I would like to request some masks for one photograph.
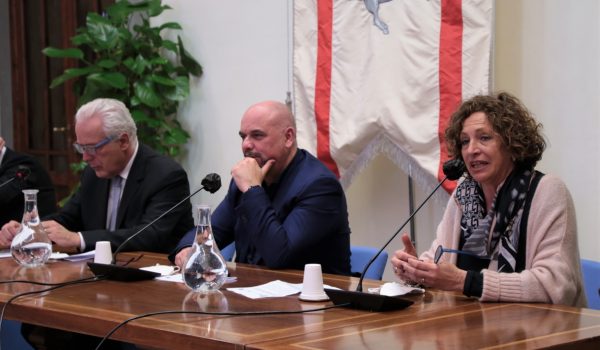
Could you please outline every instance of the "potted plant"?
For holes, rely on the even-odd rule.
[[[55,87],[71,79],[76,79],[74,86],[79,106],[100,96],[118,99],[127,105],[138,127],[138,138],[159,152],[175,157],[180,154],[182,145],[186,143],[190,136],[181,126],[176,117],[179,103],[188,97],[190,75],[199,77],[202,73],[202,66],[186,51],[180,36],[176,42],[165,38],[160,34],[165,30],[183,30],[177,22],[168,22],[156,27],[151,25],[150,18],[158,16],[165,10],[172,8],[162,4],[161,0],[150,0],[140,1],[133,4],[123,0],[110,5],[103,14],[89,13],[86,19],[86,25],[78,29],[71,41],[75,47],[64,49],[49,47],[42,50],[45,55],[55,58],[73,58],[78,60],[79,67],[66,69],[63,74],[53,80],[50,87]]]

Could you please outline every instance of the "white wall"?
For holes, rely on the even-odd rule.
[[[496,0],[496,38],[495,87],[518,95],[542,123],[549,145],[538,168],[544,172],[557,174],[565,181],[573,196],[577,213],[580,253],[583,258],[600,260],[600,236],[596,231],[600,225],[600,142],[598,138],[600,131],[600,3],[596,0],[580,0],[576,2],[565,0]]]
[[[599,24],[600,12],[597,0],[580,0],[575,3],[565,0],[504,0],[496,2],[496,29],[495,88],[510,91],[521,97],[543,123],[550,145],[540,165],[541,170],[557,174],[563,178],[571,190],[577,208],[582,257],[600,260],[600,237],[594,233],[600,222],[599,177],[600,143],[597,139],[598,131],[600,83]],[[193,189],[198,188],[204,175],[209,172],[219,172],[226,185],[230,179],[230,168],[240,158],[239,121],[246,107],[255,102],[267,99],[284,100],[289,84],[290,0],[198,0],[192,1],[168,0],[174,10],[166,11],[163,20],[176,20],[184,27],[183,38],[188,50],[203,64],[205,75],[193,83],[191,97],[180,110],[183,125],[194,135],[188,146],[188,154],[183,164],[190,174]],[[408,201],[407,176],[383,156],[379,156],[356,179],[347,191],[353,244],[379,245],[386,241],[408,215]],[[425,206],[416,221],[417,244],[419,251],[428,248],[446,201],[438,199]],[[215,205],[224,197],[226,191],[222,190],[213,195],[201,192],[193,202]],[[416,187],[416,205],[427,195]],[[390,254],[401,245],[397,238],[387,250]],[[388,268],[383,278],[393,279]]]
[[[169,0],[162,2],[174,8],[164,12],[161,20],[179,22],[184,30],[173,33],[181,35],[187,50],[200,62],[204,70],[204,76],[191,82],[191,96],[180,109],[180,117],[185,128],[191,133],[192,137],[187,147],[187,156],[182,163],[188,172],[192,190],[200,187],[200,182],[207,173],[215,172],[221,175],[224,187],[213,195],[201,192],[192,199],[192,203],[206,203],[215,207],[225,195],[230,179],[230,168],[242,157],[241,145],[238,133],[241,116],[249,105],[264,100],[285,100],[288,89],[288,5],[286,0],[233,0],[225,1],[203,0],[187,1]]]

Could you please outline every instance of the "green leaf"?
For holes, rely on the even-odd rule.
[[[161,102],[160,98],[154,89],[152,82],[148,81],[140,81],[135,83],[134,82],[134,87],[135,95],[142,103],[150,107],[156,108],[160,106]]]
[[[151,80],[156,83],[166,86],[175,87],[176,85],[176,83],[172,78],[158,75],[154,74],[153,73],[150,77]]]
[[[85,44],[88,45],[92,43],[92,41],[86,29],[85,31],[83,31],[79,34],[73,36],[70,40],[72,44],[76,46],[80,46]]]
[[[134,59],[130,57],[128,58],[123,62],[126,67],[137,75],[141,75],[148,66],[148,62],[140,55],[139,55]]]
[[[116,66],[117,64],[117,62],[111,59],[100,59],[96,64],[101,67],[106,69],[110,69]]]
[[[159,15],[166,9],[170,9],[172,8],[166,5],[161,7],[161,0],[148,0],[146,1],[140,1],[133,4],[129,4],[129,8],[133,11],[138,12],[142,11],[147,13],[149,17],[154,17]]]
[[[83,31],[79,34],[73,36],[70,40],[73,45],[78,46],[84,45],[84,44],[88,45],[93,42],[92,41],[88,34],[86,29],[86,31]]]
[[[200,64],[185,50],[183,43],[180,36],[178,36],[179,53],[180,53],[182,65],[193,75],[198,77],[202,75],[202,68]]]
[[[84,55],[82,50],[75,48],[60,49],[52,47],[47,47],[42,50],[42,53],[49,57],[56,58],[72,58],[83,59]]]
[[[163,40],[161,45],[166,49],[167,49],[176,53],[178,52],[178,48],[176,43],[170,40]]]
[[[126,20],[131,14],[135,12],[131,7],[127,1],[118,1],[106,9],[108,14],[113,20],[113,21],[118,23],[126,21]]]
[[[181,25],[175,22],[168,22],[163,24],[159,27],[159,31],[163,31],[162,30],[167,28],[169,29],[173,29],[182,30],[182,29]]]
[[[182,144],[186,143],[189,138],[189,134],[182,129],[177,127],[172,127],[168,133],[167,134],[167,142],[170,144]]]
[[[150,65],[165,65],[169,63],[169,62],[166,58],[162,57],[158,56],[160,57],[156,57],[150,60]]]
[[[107,19],[101,16],[96,13],[88,13],[87,18],[87,25],[90,37],[103,49],[107,50],[112,49],[117,45],[119,37],[119,33],[116,27],[111,24]]]
[[[167,5],[162,6],[161,4],[161,0],[152,0],[151,3],[150,7],[148,11],[148,15],[151,17],[155,17],[160,15],[163,11],[167,9],[171,9],[172,8]]]
[[[86,75],[98,71],[98,67],[90,66],[92,67],[78,68],[74,68],[66,69],[64,73],[56,78],[51,82],[50,88],[53,88],[63,83],[68,80],[81,76]]]
[[[127,43],[132,40],[132,33],[126,28],[118,28],[119,37],[122,43]]]
[[[133,106],[137,106],[141,104],[141,101],[136,96],[132,96],[130,102],[132,107]]]
[[[136,123],[146,123],[152,119],[143,111],[139,109],[133,109],[131,112],[132,117]]]
[[[122,74],[117,72],[111,72],[107,73],[96,73],[89,75],[87,79],[95,82],[101,85],[108,86],[119,89],[124,89],[128,86],[127,82],[127,78]]]
[[[154,129],[155,132],[161,125],[161,121],[156,119],[150,119],[147,123],[150,127]]]
[[[174,80],[176,85],[175,87],[167,90],[163,92],[163,96],[168,99],[174,101],[178,101],[180,102],[186,99],[189,95],[189,80],[187,76],[177,76]]]
[[[105,97],[103,93],[104,91],[105,90],[99,88],[96,84],[93,83],[93,81],[86,80],[87,83],[86,83],[82,93],[78,100],[78,102],[79,106],[80,106],[96,98],[101,97]]]
[[[71,170],[76,173],[79,173],[84,170],[87,165],[87,163],[83,161],[78,162],[72,163],[70,165]]]

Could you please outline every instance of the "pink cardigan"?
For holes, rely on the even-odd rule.
[[[500,273],[486,269],[482,271],[484,275],[483,291],[480,301],[531,302],[549,303],[585,307],[586,303],[582,280],[578,247],[575,208],[569,192],[564,183],[557,176],[545,175],[540,181],[532,201],[527,224],[526,255],[526,269],[519,273]],[[448,248],[458,249],[460,234],[461,209],[452,195],[437,230],[437,236],[429,250],[420,255],[420,259],[432,259],[436,249],[440,244]],[[440,260],[456,264],[456,254],[444,254]]]

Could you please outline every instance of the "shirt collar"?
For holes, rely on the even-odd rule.
[[[130,172],[133,162],[137,154],[139,147],[139,140],[136,144],[135,149],[131,157],[126,166],[121,172],[119,175],[125,180],[127,180],[129,172]]]
[[[1,150],[0,148],[0,163],[1,165],[6,152],[6,146],[3,146]]]

